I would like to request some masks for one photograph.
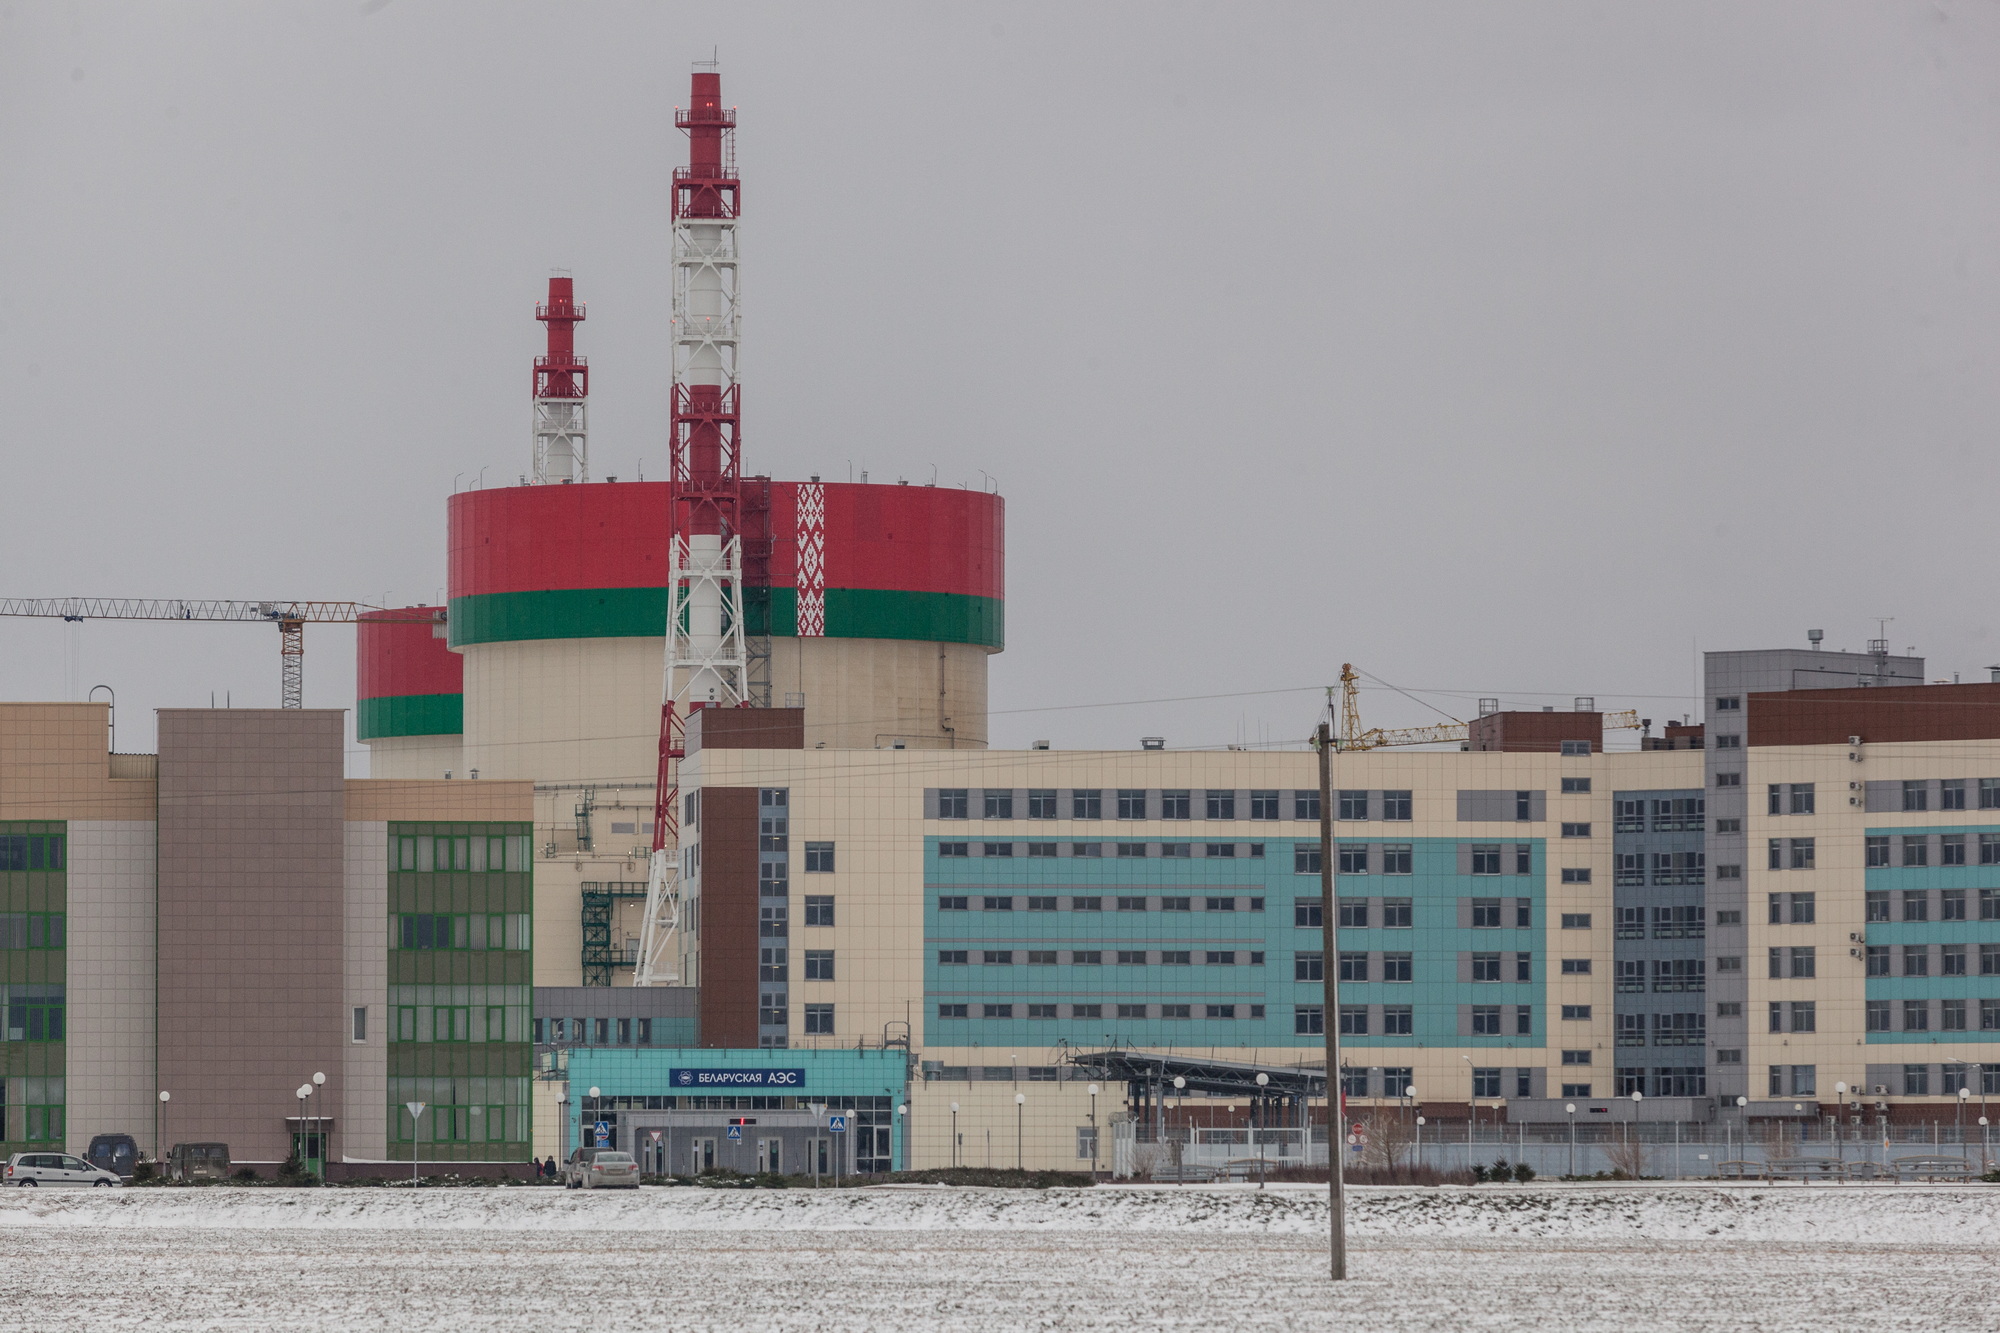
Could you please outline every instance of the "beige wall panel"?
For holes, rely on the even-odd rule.
[[[387,1000],[388,936],[388,839],[385,821],[346,822],[343,845],[345,886],[343,963],[345,1016],[344,1087],[337,1140],[342,1161],[378,1162],[387,1160],[387,1039],[390,1031]],[[366,1008],[365,1040],[353,1041],[353,1011]]]
[[[346,780],[345,818],[350,821],[525,821],[533,819],[533,785],[527,782],[487,781],[402,780],[373,778]]]
[[[448,771],[455,778],[466,778],[468,774],[462,755],[461,738],[457,736],[389,737],[363,742],[369,752],[369,772],[373,779],[442,779]]]
[[[69,1150],[82,1153],[95,1133],[131,1133],[147,1154],[156,1152],[155,991],[156,825],[149,821],[70,821],[68,829],[67,1134]]]
[[[156,782],[145,778],[112,778],[109,750],[109,707],[105,704],[69,703],[0,703],[0,818],[123,821],[153,821],[156,809]]]

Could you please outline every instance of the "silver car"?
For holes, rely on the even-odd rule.
[[[0,1183],[18,1187],[117,1187],[124,1183],[118,1173],[100,1168],[82,1158],[62,1153],[42,1152],[21,1152],[8,1157]]]
[[[640,1168],[629,1152],[596,1150],[586,1159],[573,1164],[575,1187],[588,1189],[601,1188],[639,1188]]]

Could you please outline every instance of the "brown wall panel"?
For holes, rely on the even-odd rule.
[[[1852,735],[1874,743],[1939,741],[2000,738],[2000,682],[1952,685],[1904,686],[1752,693],[1746,700],[1748,741],[1751,746],[1846,744]]]
[[[1469,748],[1473,751],[1494,752],[1559,752],[1564,740],[1584,740],[1591,743],[1593,751],[1602,750],[1603,716],[1598,712],[1577,712],[1509,711],[1491,714],[1474,720],[1468,727]]]
[[[703,1047],[754,1048],[758,1047],[758,788],[703,787],[699,807],[701,856],[700,901],[700,1042]]]
[[[793,708],[702,708],[688,718],[685,736],[685,752],[691,756],[703,749],[747,749],[804,750],[804,710]]]
[[[338,710],[159,710],[158,1086],[172,1093],[167,1127],[171,1141],[225,1141],[238,1161],[277,1162],[290,1152],[286,1121],[301,1110],[293,1091],[318,1071],[329,1077],[316,1101],[327,1114],[342,1105],[343,1030],[343,713]]]

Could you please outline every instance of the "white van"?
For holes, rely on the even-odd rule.
[[[121,1186],[124,1180],[115,1172],[100,1168],[81,1158],[63,1153],[39,1152],[21,1152],[8,1157],[0,1184],[19,1187],[106,1187]]]

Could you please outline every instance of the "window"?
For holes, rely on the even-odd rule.
[[[1191,912],[1191,897],[1185,896],[1163,896],[1161,900],[1161,910],[1165,912]]]
[[[1364,790],[1342,790],[1337,793],[1336,802],[1336,818],[1343,821],[1365,821],[1368,817],[1368,793]]]
[[[1591,779],[1587,777],[1563,777],[1561,781],[1561,791],[1566,794],[1576,794],[1589,793],[1591,789]]]
[[[1103,854],[1103,843],[1072,843],[1071,857],[1082,857],[1101,858]]]
[[[1716,958],[1716,967],[1718,972],[1740,972],[1742,968],[1742,957],[1735,955],[1721,955]]]
[[[1501,978],[1501,955],[1497,953],[1472,953],[1471,958],[1472,980],[1476,982],[1499,982]]]
[[[1592,915],[1588,913],[1563,913],[1560,918],[1561,928],[1567,930],[1587,930],[1591,928]]]
[[[1369,980],[1369,955],[1365,952],[1341,952],[1338,957],[1339,980],[1343,982],[1365,982]]]
[[[983,792],[983,810],[985,819],[1012,819],[1014,815],[1013,791],[1004,789],[1000,790],[989,789]]]
[[[1320,845],[1315,843],[1295,843],[1293,847],[1294,853],[1294,874],[1320,874],[1322,870],[1321,849]]]
[[[1619,886],[1633,886],[1645,884],[1644,853],[1614,853],[1614,883]]]
[[[1592,744],[1587,740],[1562,740],[1560,744],[1560,753],[1566,757],[1588,757],[1592,751]]]
[[[1341,929],[1364,929],[1368,927],[1370,912],[1370,900],[1362,897],[1342,897],[1337,900],[1338,908],[1337,924]]]
[[[1815,859],[1815,840],[1811,838],[1794,838],[1789,840],[1790,848],[1790,866],[1794,869],[1814,869]]]
[[[1250,794],[1250,816],[1252,820],[1278,820],[1280,816],[1280,800],[1278,790],[1253,790]]]
[[[1740,926],[1742,922],[1742,911],[1734,909],[1722,909],[1715,912],[1715,924],[1719,926]]]
[[[1979,919],[1983,921],[2000,919],[2000,889],[1987,888],[1979,890]]]
[[[1471,925],[1476,928],[1499,928],[1502,924],[1501,900],[1496,898],[1488,899],[1471,899]]]
[[[1781,815],[1783,811],[1783,784],[1772,783],[1767,785],[1767,814],[1774,816]]]
[[[1591,868],[1562,868],[1561,873],[1561,882],[1565,884],[1591,884]]]
[[[1028,789],[1028,819],[1058,819],[1057,800],[1057,792],[1053,789]]]
[[[1586,958],[1582,959],[1566,958],[1561,960],[1561,974],[1565,976],[1586,976],[1591,974],[1592,968],[1592,960]]]
[[[1736,818],[1718,818],[1715,822],[1715,833],[1720,834],[1730,834],[1741,833],[1741,820]]]
[[[1979,782],[1979,808],[1984,809],[2000,808],[2000,778],[1981,778]]]
[[[1221,950],[1207,950],[1204,959],[1206,965],[1234,965],[1238,959],[1235,951]]]
[[[1054,896],[1030,896],[1027,900],[1027,911],[1058,911],[1058,898]]]
[[[1103,1015],[1103,1004],[1091,1003],[1093,1004],[1072,1004],[1071,1009],[1073,1019],[1101,1019]]]
[[[1340,844],[1337,850],[1337,872],[1344,875],[1358,875],[1368,873],[1368,849],[1366,844]]]
[[[1904,780],[1901,785],[1902,789],[1902,810],[1907,811],[1925,811],[1928,807],[1928,783],[1923,780]]]
[[[1870,868],[1886,867],[1890,864],[1889,851],[1889,837],[1884,836],[1869,836],[1865,838],[1865,865]]]
[[[1592,1095],[1592,1083],[1562,1083],[1561,1088],[1561,1097],[1568,1098],[1589,1099]]]
[[[1928,1000],[1904,1000],[1903,1005],[1903,1030],[1910,1032],[1928,1031],[1930,1027]]]
[[[1161,1004],[1161,1019],[1179,1019],[1184,1020],[1191,1018],[1191,1006],[1187,1004]]]
[[[1300,1005],[1294,1007],[1294,1033],[1300,1035],[1321,1035],[1325,1032],[1324,1009],[1322,1005]]]
[[[1790,785],[1790,813],[1795,815],[1804,814],[1809,815],[1815,813],[1815,785],[1810,783]]]
[[[1514,927],[1522,929],[1532,928],[1532,900],[1525,898],[1516,898],[1514,912]]]
[[[1171,858],[1191,858],[1191,844],[1175,842],[1163,842],[1160,846],[1160,853],[1162,857]]]
[[[1404,952],[1385,952],[1382,956],[1383,982],[1408,982],[1412,981],[1413,961],[1413,954]]]
[[[1741,711],[1741,698],[1734,696],[1718,697],[1715,702],[1717,711]]]
[[[962,1019],[968,1017],[968,1005],[963,1003],[939,1003],[938,1008],[938,1017],[942,1019]]]
[[[832,873],[835,868],[835,844],[831,842],[821,842],[809,841],[804,844],[805,852],[805,869],[807,873]]]
[[[1103,952],[1099,950],[1074,950],[1071,956],[1073,965],[1090,966],[1098,966],[1103,964]]]
[[[1117,1016],[1122,1019],[1145,1019],[1148,1015],[1148,1005],[1141,1003],[1136,1004],[1126,1003],[1117,1004]]]
[[[364,1043],[367,1039],[367,1017],[368,1009],[364,1006],[353,1007],[352,1014],[352,1030],[351,1041],[358,1043]],[[539,1019],[536,1024],[539,1028]]]
[[[1890,951],[1887,945],[1868,945],[1865,950],[1865,975],[1870,977],[1890,975]]]
[[[830,950],[806,950],[805,955],[805,979],[809,981],[831,981],[835,980],[834,969],[834,952]]]
[[[939,842],[938,847],[938,854],[940,858],[964,858],[969,857],[969,844],[965,842]]]
[[[1946,866],[1962,866],[1966,864],[1966,855],[1965,834],[1945,834],[1940,836],[1940,853],[1939,864]]]
[[[1965,944],[1945,944],[1940,946],[1940,976],[1967,976],[1968,952]]]
[[[990,1003],[982,1005],[982,1017],[988,1019],[1011,1019],[1013,1015],[1013,1005],[1009,1003]],[[808,1031],[811,1032],[809,1012],[808,1017]]]
[[[1011,965],[1013,961],[1013,950],[983,950],[982,955],[982,963],[989,965]]]
[[[1383,844],[1381,848],[1382,856],[1382,873],[1390,875],[1407,875],[1412,873],[1413,844]]]
[[[1341,1005],[1339,1012],[1339,1030],[1342,1035],[1369,1035],[1369,1011],[1367,1005]]]
[[[1117,857],[1122,858],[1145,858],[1148,853],[1148,844],[1142,843],[1121,842],[1117,844]]]
[[[1889,1031],[1891,1007],[1888,1000],[1871,1000],[1865,1001],[1864,1014],[1865,1030],[1872,1032]]]
[[[982,897],[982,909],[989,912],[1000,911],[1013,911],[1015,899],[1010,896],[989,896]]]
[[[808,927],[832,927],[835,923],[834,897],[830,895],[806,895],[805,900],[805,910],[804,925]]]
[[[1008,858],[1014,856],[1014,844],[1010,842],[987,842],[982,845],[982,855],[991,858],[995,857]]]
[[[1205,818],[1212,820],[1232,820],[1236,818],[1236,805],[1235,792],[1231,790],[1207,789],[1205,793]]]
[[[1728,750],[1741,749],[1742,734],[1719,734],[1715,736],[1715,748],[1719,750]]]
[[[1314,791],[1294,791],[1294,819],[1302,821],[1318,821],[1321,817],[1321,809],[1320,792]]]
[[[1794,924],[1811,923],[1816,920],[1816,894],[1809,892],[1789,894],[1789,921]]]
[[[1982,833],[1979,837],[1979,863],[1983,865],[1993,865],[2000,864],[2000,834]]]
[[[1473,844],[1471,848],[1471,873],[1497,875],[1501,873],[1500,862],[1500,847],[1496,844]]]
[[[1906,977],[1920,977],[1929,975],[1929,954],[1928,945],[1903,945],[1902,952],[1902,974]]]
[[[1808,1001],[1799,1001],[1790,1003],[1790,1030],[1794,1032],[1809,1033],[1816,1031],[1816,1002]]]
[[[1030,1003],[1027,1007],[1027,1018],[1032,1019],[1054,1019],[1058,1016],[1057,1011],[1057,1005],[1052,1003]]]
[[[1716,773],[1715,778],[1715,785],[1719,788],[1736,788],[1742,785],[1742,775],[1738,773]]]
[[[1318,899],[1297,899],[1294,904],[1294,926],[1300,928],[1323,929],[1322,901]]]
[[[1413,1005],[1384,1005],[1382,1009],[1382,1031],[1384,1035],[1411,1035],[1413,1031]]]
[[[1943,1000],[1940,1005],[1941,1015],[1940,1028],[1949,1031],[1967,1031],[1967,1002],[1963,1000]]]
[[[1592,1005],[1561,1005],[1561,1018],[1565,1021],[1590,1021],[1592,1016]]]
[[[1117,952],[1117,962],[1121,965],[1145,965],[1148,960],[1148,953],[1144,950],[1122,950]]]
[[[1470,1005],[1471,1012],[1470,1016],[1472,1035],[1501,1036],[1501,1008],[1496,1005]]]
[[[1901,893],[1902,920],[1906,922],[1921,922],[1929,920],[1929,904],[1927,891],[1915,890]]]
[[[1301,952],[1294,955],[1294,970],[1295,982],[1322,981],[1324,976],[1323,954],[1316,952]]]
[[[1176,790],[1162,790],[1161,795],[1161,809],[1160,818],[1166,820],[1185,820],[1191,818],[1191,792],[1185,788]]]
[[[1966,920],[1967,896],[1965,889],[1948,889],[1940,891],[1940,920],[1961,921]]]
[[[1517,875],[1527,875],[1532,874],[1532,856],[1533,850],[1531,844],[1514,844],[1514,862],[1513,873]]]
[[[968,950],[958,949],[960,950],[940,950],[938,954],[938,963],[943,966],[968,964]]]
[[[1413,900],[1406,898],[1386,898],[1382,900],[1383,917],[1382,924],[1385,929],[1403,929],[1412,927]]]
[[[1191,950],[1162,950],[1160,957],[1161,965],[1187,966],[1191,964]]]
[[[1081,896],[1071,898],[1071,910],[1076,911],[1099,912],[1103,911],[1103,898],[1096,896]]]
[[[968,898],[964,896],[941,896],[938,901],[940,911],[963,911],[968,910]]]
[[[1567,838],[1587,838],[1591,836],[1591,824],[1586,822],[1563,822],[1561,826],[1561,836]]]
[[[1099,789],[1086,790],[1080,789],[1072,791],[1071,810],[1071,818],[1082,820],[1087,819],[1093,820],[1102,818],[1103,794]]]
[[[1026,844],[1027,854],[1030,858],[1054,858],[1058,856],[1057,844],[1053,842],[1030,842]]]
[[[1518,982],[1527,982],[1532,981],[1532,954],[1528,952],[1515,952],[1514,957],[1514,980]]]
[[[1901,837],[1901,864],[1906,867],[1921,867],[1929,864],[1927,837],[1919,835]]]
[[[788,979],[788,949],[783,947],[765,947],[760,949],[759,980],[767,982],[782,982]]]
[[[969,809],[969,789],[942,789],[939,793],[939,818],[944,819],[968,819]]]
[[[1816,976],[1816,949],[1811,946],[1789,948],[1790,976],[1794,978],[1810,978]]]
[[[1122,820],[1144,820],[1147,816],[1147,792],[1143,789],[1119,789],[1117,793],[1117,817]]]
[[[1383,819],[1389,821],[1408,821],[1412,820],[1413,794],[1410,790],[1386,790],[1382,793],[1383,807]]]
[[[1592,1064],[1592,1052],[1586,1048],[1581,1050],[1563,1050],[1561,1054],[1561,1064],[1565,1066],[1586,1066]]]

